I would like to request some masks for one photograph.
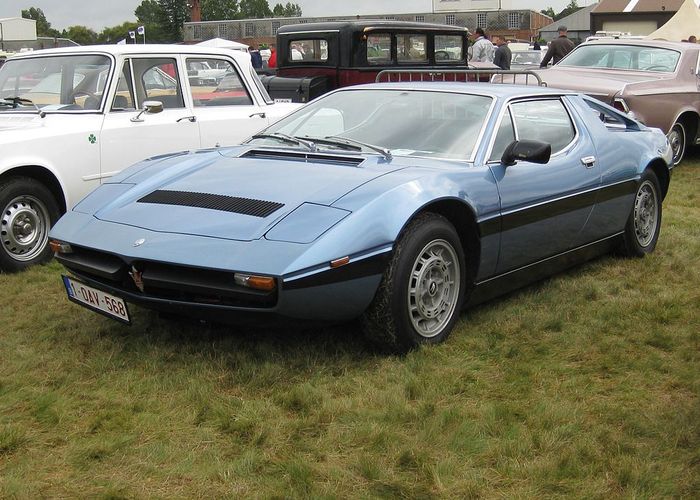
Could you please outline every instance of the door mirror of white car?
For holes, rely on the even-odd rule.
[[[144,101],[142,109],[139,111],[138,115],[130,119],[133,122],[141,122],[145,121],[141,118],[142,113],[155,114],[159,113],[163,111],[163,105],[161,101],[151,100],[147,101]]]

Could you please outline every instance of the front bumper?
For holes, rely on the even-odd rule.
[[[244,318],[259,324],[261,316],[268,319],[283,318],[327,322],[344,321],[360,316],[373,298],[390,254],[383,252],[336,269],[322,269],[291,278],[277,277],[278,286],[272,291],[255,290],[235,284],[232,271],[193,267],[148,260],[126,260],[116,255],[73,245],[73,253],[57,254],[56,258],[75,276],[89,285],[133,303],[155,310],[192,318],[239,324]]]

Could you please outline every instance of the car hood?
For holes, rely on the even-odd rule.
[[[576,90],[598,98],[607,102],[611,102],[614,96],[628,86],[650,82],[656,82],[660,80],[670,78],[668,74],[662,73],[639,72],[603,69],[568,67],[555,66],[555,67],[537,72],[543,80],[549,87]]]
[[[327,207],[347,193],[376,178],[404,167],[387,164],[381,157],[348,156],[249,149],[189,154],[168,162],[168,166],[159,169],[154,173],[148,169],[136,170],[133,175],[122,177],[123,184],[112,184],[103,188],[111,192],[93,213],[100,220],[140,227],[148,230],[247,241],[259,239],[278,222],[303,204]],[[90,212],[85,208],[95,204],[89,198],[76,207],[77,211]]]

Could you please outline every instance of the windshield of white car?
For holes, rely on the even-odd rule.
[[[101,109],[111,63],[108,57],[100,55],[69,55],[65,56],[39,57],[10,59],[0,69],[0,99],[17,98],[18,106],[0,106],[0,112],[23,111],[33,108],[45,111],[93,111]]]
[[[557,66],[584,67],[608,69],[659,72],[674,72],[680,57],[680,52],[669,49],[648,46],[613,44],[585,44],[579,46],[560,62]]]
[[[358,146],[363,153],[379,153],[386,157],[395,156],[422,156],[469,160],[475,148],[477,139],[490,110],[493,98],[487,96],[437,91],[378,89],[347,89],[318,98],[264,130],[264,134],[282,133],[288,136],[304,139],[313,142],[317,137],[319,146],[347,149],[347,142]],[[271,144],[277,141],[273,138],[251,138],[253,144]]]

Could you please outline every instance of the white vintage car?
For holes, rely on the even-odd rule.
[[[51,256],[47,243],[48,230],[58,217],[106,179],[139,160],[166,153],[236,144],[296,108],[297,104],[273,103],[254,71],[247,54],[231,50],[181,45],[113,45],[43,50],[11,57],[0,69],[0,207],[0,270],[17,271]],[[224,75],[217,79],[187,78],[205,66],[216,69]]]

